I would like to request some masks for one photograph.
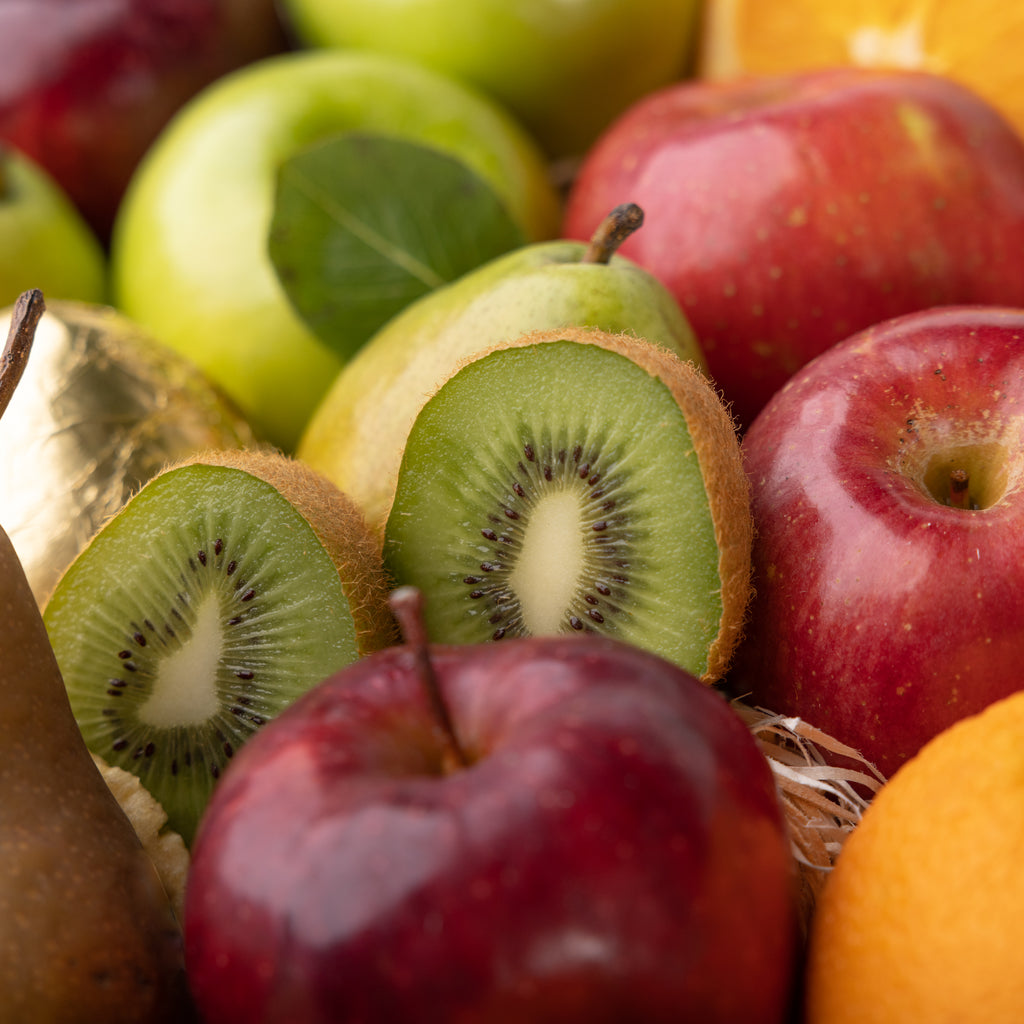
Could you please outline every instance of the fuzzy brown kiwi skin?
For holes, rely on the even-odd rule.
[[[719,681],[725,674],[744,629],[752,592],[752,547],[754,530],[749,487],[737,427],[728,405],[698,366],[667,350],[632,334],[606,332],[595,328],[567,327],[528,332],[514,339],[504,341],[460,362],[452,373],[496,350],[564,340],[596,345],[628,357],[667,386],[684,414],[705,482],[719,553],[718,573],[722,584],[721,596],[723,608],[718,634],[709,649],[706,669],[699,678],[708,685]]]
[[[237,449],[210,449],[198,452],[166,466],[161,473],[187,465],[200,464],[240,469],[276,488],[306,520],[334,562],[348,599],[355,626],[358,649],[362,656],[397,643],[399,639],[398,627],[388,604],[389,583],[383,567],[379,544],[370,531],[360,510],[352,500],[325,477],[304,463],[272,447],[249,447]]]

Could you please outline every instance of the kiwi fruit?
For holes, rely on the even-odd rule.
[[[247,449],[203,452],[166,468],[143,486],[96,534],[59,580],[44,609],[44,619],[79,727],[91,752],[136,775],[166,811],[169,825],[189,845],[213,787],[232,756],[258,728],[309,688],[357,658],[397,640],[379,550],[354,503],[310,467],[279,453]]]
[[[751,517],[748,487],[734,421],[718,393],[693,363],[634,336],[576,328],[530,333],[463,363],[426,402],[409,434],[385,531],[383,560],[395,583],[415,586],[424,594],[427,631],[434,642],[463,643],[554,633],[601,633],[653,650],[709,683],[722,677],[741,632],[750,594]]]
[[[0,517],[19,555],[39,604],[43,604],[62,572],[104,521],[117,512],[131,494],[168,462],[209,447],[234,448],[254,443],[253,432],[220,391],[189,360],[156,342],[144,330],[112,307],[64,300],[49,302],[35,333],[31,358],[0,426]],[[11,323],[11,309],[0,312],[0,333]]]

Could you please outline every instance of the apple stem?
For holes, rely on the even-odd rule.
[[[969,475],[964,469],[952,469],[949,475],[949,506],[960,509],[971,509],[969,489]]]
[[[14,305],[7,341],[0,358],[0,417],[7,408],[25,369],[38,323],[45,309],[43,294],[40,289],[31,289],[20,294]]]
[[[402,586],[393,590],[389,596],[390,607],[398,622],[404,640],[415,656],[420,677],[432,711],[444,737],[446,748],[445,766],[453,769],[469,767],[471,762],[457,735],[446,703],[442,694],[429,652],[429,644],[423,612],[424,601],[422,593],[417,587]]]
[[[601,223],[593,235],[586,250],[581,258],[581,262],[607,264],[623,242],[642,225],[644,218],[644,211],[636,203],[625,203],[615,207]]]

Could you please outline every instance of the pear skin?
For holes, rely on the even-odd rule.
[[[181,932],[155,868],[88,751],[75,720],[36,600],[8,535],[0,529],[0,1021],[22,1024],[182,1024],[195,1020],[185,980]]]
[[[533,330],[583,326],[634,334],[671,351],[702,369],[705,363],[700,344],[676,301],[649,272],[609,250],[603,258],[590,259],[587,243],[557,240],[529,244],[495,259],[411,304],[370,338],[342,370],[312,416],[297,449],[298,457],[333,481],[359,505],[372,529],[381,536],[393,496],[398,470],[410,428],[427,398],[461,363],[487,349]]]

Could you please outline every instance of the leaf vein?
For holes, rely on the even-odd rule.
[[[414,256],[345,207],[338,203],[308,175],[293,175],[293,181],[313,202],[317,204],[339,225],[394,265],[403,269],[412,277],[422,282],[432,289],[448,283],[428,265]]]

